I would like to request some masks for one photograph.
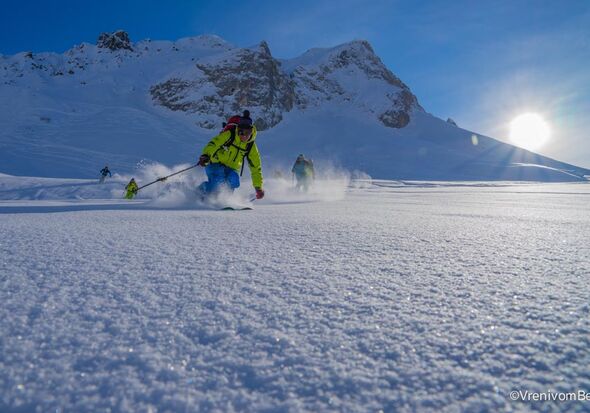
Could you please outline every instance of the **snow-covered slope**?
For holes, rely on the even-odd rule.
[[[171,42],[145,40],[133,44],[124,32],[101,36],[97,45],[83,44],[62,54],[25,52],[12,56],[0,56],[0,171],[16,175],[92,178],[106,164],[119,173],[132,173],[139,163],[154,161],[170,165],[193,161],[203,145],[218,129],[227,116],[249,109],[261,131],[258,140],[266,164],[286,168],[301,151],[318,161],[361,171],[377,178],[443,179],[578,180],[589,171],[549,159],[456,127],[425,112],[407,86],[384,66],[366,41],[355,41],[327,49],[313,49],[294,59],[280,61],[274,58],[265,41],[250,48],[237,48],[215,36],[199,36]]]
[[[270,196],[248,212],[150,208],[120,200],[118,205],[78,200],[0,202],[0,411],[5,412],[301,412],[502,412],[507,411],[588,412],[588,401],[551,402],[511,401],[510,392],[570,393],[590,390],[589,257],[590,216],[588,212],[589,184],[505,185],[417,184],[381,181],[348,191],[345,198],[327,202],[282,202]],[[46,194],[82,183],[3,177],[4,189],[19,192],[32,185],[45,188]]]

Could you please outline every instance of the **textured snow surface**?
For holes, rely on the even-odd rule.
[[[589,184],[514,185],[377,182],[357,182],[340,200],[274,199],[272,192],[250,212],[141,208],[140,201],[119,210],[120,200],[93,201],[93,209],[80,210],[71,206],[89,201],[1,201],[0,209],[0,412],[94,412],[369,411],[589,411],[589,402],[512,402],[509,391],[590,391],[590,318]]]

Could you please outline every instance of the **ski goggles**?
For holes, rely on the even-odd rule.
[[[252,132],[252,129],[250,128],[239,128],[238,131],[238,135],[241,136],[250,136]]]

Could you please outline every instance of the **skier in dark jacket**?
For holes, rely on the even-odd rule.
[[[112,177],[112,175],[107,165],[100,171],[101,177],[99,183],[103,183],[105,180],[107,176],[108,173],[109,177]]]

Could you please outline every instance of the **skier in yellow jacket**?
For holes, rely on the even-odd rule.
[[[138,190],[138,186],[134,178],[132,178],[125,188],[127,192],[126,193],[125,198],[128,199],[132,199],[136,194]]]
[[[256,199],[264,198],[262,169],[259,151],[255,142],[257,131],[253,125],[248,111],[244,111],[244,115],[239,118],[237,124],[229,124],[220,134],[216,136],[205,146],[197,164],[205,168],[208,181],[201,183],[199,187],[200,192],[205,196],[218,192],[224,186],[232,191],[240,186],[240,177],[238,170],[243,170],[243,164],[246,160],[250,169],[252,184],[256,191]]]

